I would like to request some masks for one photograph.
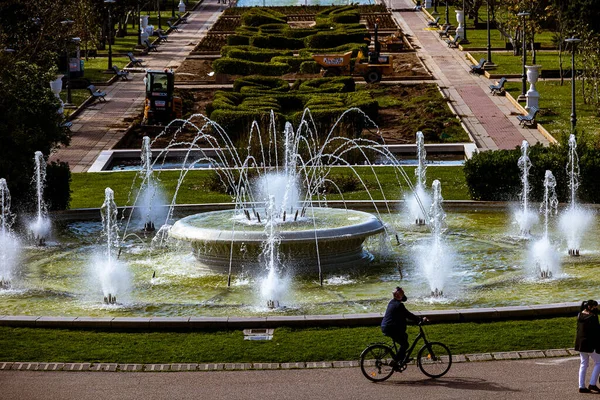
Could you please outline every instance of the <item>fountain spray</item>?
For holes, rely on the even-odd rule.
[[[416,170],[415,168],[416,183],[414,190],[409,196],[406,203],[408,208],[409,217],[414,221],[416,225],[425,225],[426,221],[425,211],[431,206],[431,195],[425,191],[426,183],[426,155],[427,155],[424,143],[424,134],[419,130],[416,134],[417,155],[418,163]]]
[[[516,221],[519,226],[519,234],[523,237],[529,237],[531,233],[531,228],[537,220],[536,215],[529,208],[529,194],[530,190],[529,177],[529,171],[532,165],[528,156],[529,144],[526,140],[523,140],[521,147],[521,156],[518,160],[518,165],[521,172],[521,178],[522,190],[520,196],[521,209],[517,212],[515,217]]]
[[[18,241],[11,231],[15,216],[11,211],[11,196],[5,179],[0,177],[0,289],[10,289],[13,271],[16,265],[20,247]]]
[[[46,163],[42,152],[36,150],[34,157],[35,166],[34,171],[33,182],[35,187],[37,203],[36,216],[35,220],[30,223],[29,228],[32,238],[38,246],[44,245],[50,230],[50,223],[47,211],[47,207],[43,199],[46,180]]]
[[[117,278],[118,278],[117,263],[117,256],[119,249],[119,232],[117,222],[117,216],[118,212],[116,204],[114,200],[114,191],[110,188],[105,188],[105,199],[100,210],[102,219],[103,235],[106,241],[105,246],[105,251],[103,252],[104,260],[98,273],[100,277],[104,298],[104,303],[109,304],[116,304]]]
[[[558,272],[559,264],[559,260],[555,250],[550,242],[548,229],[549,221],[549,217],[557,212],[558,202],[555,190],[556,186],[556,181],[551,171],[547,170],[545,174],[544,183],[544,197],[540,207],[540,211],[544,216],[544,232],[543,237],[534,243],[531,250],[532,259],[536,274],[542,278],[550,278]]]
[[[570,203],[568,209],[560,216],[559,224],[561,231],[565,234],[567,242],[568,252],[569,256],[579,256],[581,241],[585,233],[591,224],[592,216],[590,212],[581,208],[577,203],[577,191],[580,185],[579,178],[579,165],[577,151],[577,145],[575,135],[571,134],[569,138],[569,144],[568,161],[566,166],[566,170],[568,178],[568,185],[570,193]]]
[[[453,262],[453,254],[450,248],[444,243],[443,234],[447,228],[445,220],[446,216],[442,206],[443,198],[441,192],[441,184],[439,180],[435,180],[432,185],[433,195],[433,199],[429,214],[429,220],[428,224],[431,230],[431,237],[427,244],[418,248],[416,256],[417,258],[417,263],[420,267],[429,285],[430,292],[432,297],[443,297],[446,281],[451,271],[451,266]]]
[[[279,298],[282,289],[280,280],[278,276],[279,272],[279,251],[280,239],[277,233],[277,223],[275,217],[276,211],[275,196],[271,195],[268,200],[268,204],[266,210],[266,214],[265,231],[267,238],[263,244],[263,249],[262,256],[266,265],[267,271],[267,275],[263,280],[261,284],[261,291],[262,297],[266,300],[268,308],[275,308],[279,306]]]

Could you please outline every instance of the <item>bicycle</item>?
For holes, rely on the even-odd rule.
[[[418,323],[420,332],[407,351],[405,358],[402,362],[396,365],[392,362],[398,351],[397,343],[393,341],[393,347],[386,343],[375,343],[370,345],[361,353],[360,360],[360,365],[363,375],[368,379],[375,382],[381,382],[386,380],[395,372],[401,372],[405,370],[412,359],[410,356],[415,348],[419,340],[423,338],[424,344],[419,350],[417,354],[417,364],[422,373],[431,378],[438,378],[444,376],[449,370],[452,364],[452,356],[450,351],[445,344],[438,342],[429,342],[426,337],[422,327],[423,321]]]

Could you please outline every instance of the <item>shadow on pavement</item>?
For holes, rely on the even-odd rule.
[[[444,387],[453,389],[486,391],[499,392],[520,392],[520,390],[516,390],[496,383],[487,381],[479,378],[457,377],[450,378],[432,379],[408,380],[387,381],[379,384],[394,386],[401,386]]]

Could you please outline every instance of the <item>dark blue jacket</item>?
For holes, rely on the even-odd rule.
[[[406,332],[407,319],[416,322],[420,321],[420,318],[407,310],[403,302],[399,300],[393,299],[388,304],[386,311],[381,324],[381,328],[383,332],[401,331]]]

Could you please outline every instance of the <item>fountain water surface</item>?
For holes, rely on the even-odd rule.
[[[18,256],[20,252],[20,245],[18,240],[12,231],[12,227],[14,220],[14,215],[11,211],[11,197],[5,178],[0,178],[0,289],[6,289],[10,288],[12,279],[18,262]]]

